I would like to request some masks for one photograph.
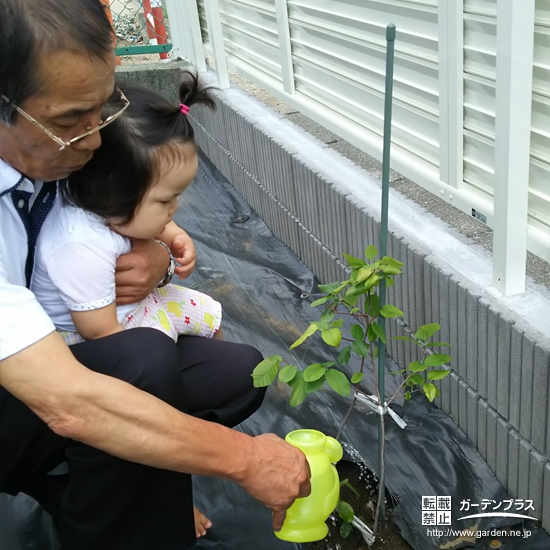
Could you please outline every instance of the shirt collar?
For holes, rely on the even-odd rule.
[[[0,159],[0,194],[13,187],[21,180],[22,174],[8,164],[2,159]],[[34,184],[25,177],[18,189],[23,191],[34,192]]]

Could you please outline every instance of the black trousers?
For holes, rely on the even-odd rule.
[[[182,550],[195,544],[192,504],[191,476],[144,466],[117,458],[81,443],[58,436],[25,405],[0,387],[0,491],[12,494],[23,492],[33,497],[57,520],[63,550]],[[137,328],[118,333],[108,337],[71,346],[77,360],[92,370],[121,379],[156,396],[179,410],[200,418],[231,427],[246,419],[261,405],[265,391],[253,388],[251,371],[261,359],[259,352],[250,346],[195,337],[181,337],[176,345],[165,334],[153,329]],[[69,475],[53,476],[47,474],[64,460],[69,462]]]

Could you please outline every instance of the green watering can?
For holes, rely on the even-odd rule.
[[[311,494],[307,497],[297,499],[287,511],[285,522],[281,530],[274,534],[280,539],[285,541],[301,543],[317,541],[326,537],[328,533],[328,527],[325,522],[338,503],[340,490],[339,477],[336,469],[332,463],[338,462],[343,457],[343,451],[339,441],[316,430],[308,429],[301,429],[290,432],[286,437],[284,441],[298,448],[305,454],[310,466],[311,474]]]

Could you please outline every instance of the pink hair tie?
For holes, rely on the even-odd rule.
[[[184,104],[180,104],[180,109],[181,113],[185,115],[188,114],[189,110],[189,108],[188,106]]]

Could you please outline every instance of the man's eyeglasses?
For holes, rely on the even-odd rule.
[[[98,125],[94,128],[88,127],[86,132],[83,134],[66,141],[58,137],[28,114],[16,105],[12,105],[15,110],[35,126],[41,130],[60,146],[59,152],[64,150],[64,149],[104,128],[119,117],[127,108],[129,106],[130,102],[119,88],[115,86],[115,92],[118,96],[116,102],[110,101],[106,105],[121,103],[120,109],[113,114],[109,116],[104,120],[99,120]],[[9,103],[10,101],[6,96],[2,95],[0,97],[5,101]]]

